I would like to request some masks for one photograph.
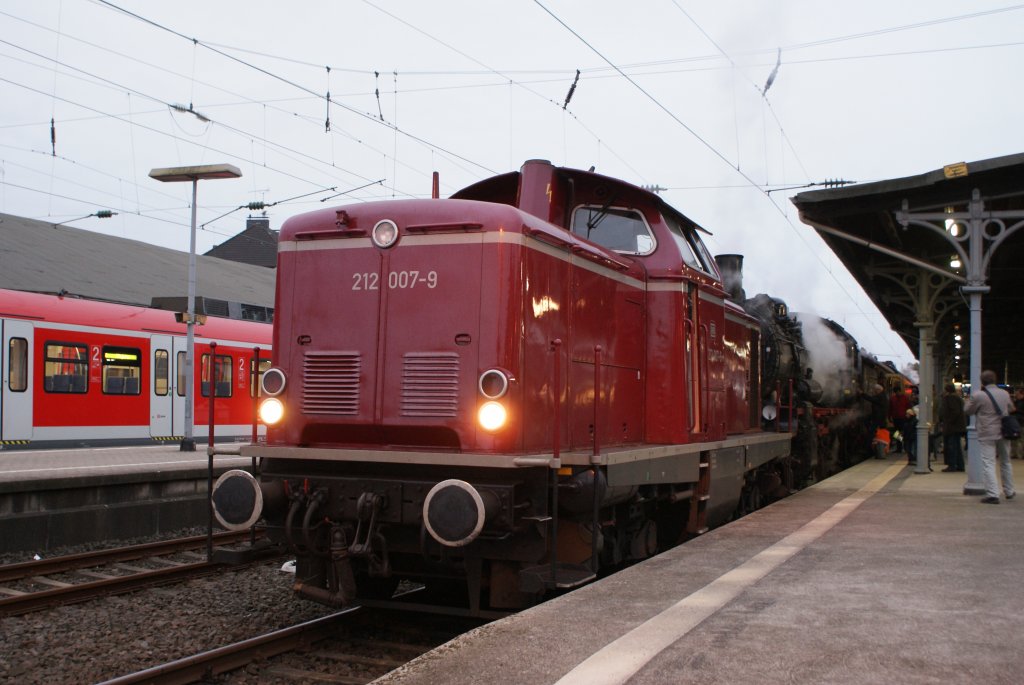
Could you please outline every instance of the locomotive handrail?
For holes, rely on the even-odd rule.
[[[554,339],[551,344],[551,348],[554,354],[553,373],[553,442],[552,461],[560,462],[560,425],[561,417],[560,404],[561,386],[560,382],[561,376],[560,369],[561,347],[562,343],[561,339]],[[558,468],[553,468],[551,472],[551,517],[552,521],[551,548],[551,567],[552,583],[557,587],[558,579],[558,532],[559,514],[558,505],[559,475]]]
[[[687,404],[688,420],[687,427],[691,432],[696,428],[695,421],[694,402],[697,401],[694,383],[692,364],[693,361],[691,357],[684,358],[684,383],[686,383],[690,400]],[[687,342],[692,342],[692,349],[696,355],[697,343],[695,337],[693,321],[689,318],[683,318],[684,336]]]
[[[629,263],[623,262],[597,250],[592,246],[572,239],[568,239],[542,229],[528,226],[524,224],[522,228],[524,234],[530,237],[557,247],[566,248],[574,255],[578,255],[593,262],[602,264],[620,271],[627,271],[633,266]]]
[[[530,237],[557,247],[570,248],[574,247],[575,243],[560,236],[540,229],[531,227],[524,224],[522,228],[524,234]]]
[[[710,397],[708,363],[707,347],[708,343],[708,327],[704,324],[699,324],[697,351],[703,350],[703,353],[698,352],[698,361],[701,385],[700,390],[702,406],[701,416],[704,421],[701,427],[701,432],[705,433],[709,430],[710,424],[709,416],[710,412]]]
[[[337,237],[361,237],[367,235],[367,230],[359,228],[348,228],[344,229],[336,229],[296,232],[292,237],[296,240],[313,240],[322,238]]]
[[[483,229],[483,224],[478,222],[452,222],[448,223],[424,224],[409,225],[404,228],[405,232],[412,232],[421,233],[433,231],[479,231]]]
[[[631,268],[630,264],[616,260],[606,254],[595,251],[588,246],[581,244],[574,244],[569,248],[574,255],[579,255],[590,261],[603,264],[621,271],[627,271]]]

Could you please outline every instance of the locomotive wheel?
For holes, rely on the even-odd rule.
[[[748,513],[751,513],[761,508],[764,504],[761,489],[756,483],[749,491],[747,495],[747,505]]]

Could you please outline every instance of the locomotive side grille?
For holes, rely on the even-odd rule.
[[[307,352],[304,357],[303,371],[304,375],[303,412],[309,414],[357,415],[359,406],[359,383],[361,367],[361,355],[357,352]]]
[[[459,357],[454,353],[408,353],[404,355],[402,386],[402,400],[401,407],[402,415],[406,417],[453,417],[457,415],[458,399]]]

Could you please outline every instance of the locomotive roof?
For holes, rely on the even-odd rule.
[[[514,205],[518,189],[521,172],[514,171],[485,179],[462,189],[452,195],[451,199],[474,199]],[[626,187],[635,192],[643,195],[664,214],[671,215],[699,231],[711,235],[712,233],[686,216],[682,212],[670,205],[657,194],[645,188],[616,178],[603,175],[590,170],[582,170],[569,167],[555,167],[556,172],[567,177],[584,178],[596,183],[612,184]]]
[[[47,293],[65,292],[87,298],[149,306],[154,298],[184,298],[187,293],[188,253],[147,244],[142,242],[0,213],[0,288]],[[270,309],[274,306],[275,270],[206,256],[197,255],[197,297]]]

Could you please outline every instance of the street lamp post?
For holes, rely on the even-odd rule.
[[[242,177],[241,171],[235,166],[228,164],[216,164],[184,167],[158,168],[150,171],[149,176],[162,182],[183,182],[188,181],[192,183],[192,191],[187,308],[187,332],[185,374],[186,384],[185,393],[184,436],[180,446],[181,451],[195,451],[195,443],[193,435],[194,417],[194,344],[196,273],[197,184],[199,180]],[[215,383],[210,380],[211,392],[215,392]],[[215,365],[211,362],[211,374]]]

